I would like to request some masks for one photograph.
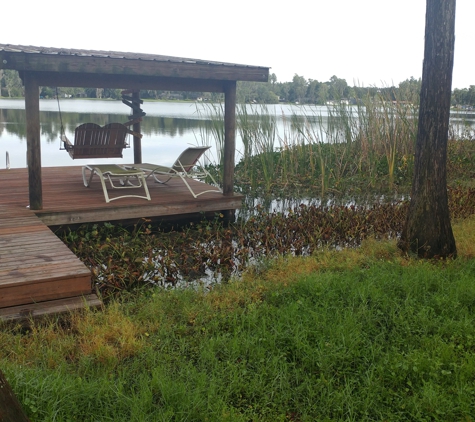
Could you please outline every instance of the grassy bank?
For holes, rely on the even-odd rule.
[[[453,225],[460,255],[455,262],[419,262],[400,255],[393,241],[366,240],[361,248],[318,252],[309,257],[282,258],[247,272],[240,281],[231,282],[206,290],[145,290],[109,303],[103,311],[84,311],[35,323],[26,331],[18,327],[3,325],[0,335],[0,366],[33,421],[207,421],[424,420],[470,420],[475,413],[475,282],[474,247],[475,219],[466,219]]]

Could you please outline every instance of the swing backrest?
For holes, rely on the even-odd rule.
[[[108,124],[103,127],[93,123],[85,123],[75,128],[75,135],[74,144],[68,147],[64,145],[73,159],[89,158],[122,158],[122,153],[124,148],[128,147],[126,140],[126,136],[130,131],[126,126],[120,123],[112,123]]]

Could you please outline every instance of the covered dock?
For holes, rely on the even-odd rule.
[[[26,230],[18,229],[19,220],[15,222],[15,210],[22,215],[29,214],[46,227],[92,222],[134,220],[152,218],[179,218],[205,213],[221,212],[230,213],[239,208],[242,197],[234,192],[235,141],[236,123],[236,81],[268,82],[269,68],[265,67],[148,54],[70,49],[0,44],[0,69],[18,70],[25,88],[25,104],[27,127],[27,169],[0,170],[2,189],[0,193],[0,206],[9,207],[2,215],[2,222],[16,238],[17,268],[7,268],[7,262],[2,258],[12,251],[7,241],[0,245],[0,268],[8,269],[0,280],[0,318],[15,315],[35,315],[35,312],[48,313],[48,300],[56,313],[55,301],[64,301],[64,307],[71,299],[88,297],[91,303],[96,303],[82,287],[80,295],[73,289],[58,289],[57,294],[44,299],[39,295],[31,295],[15,301],[16,308],[9,313],[6,307],[13,304],[5,297],[17,294],[13,291],[15,283],[24,290],[18,271],[25,265],[25,253],[31,242]],[[72,162],[71,167],[43,168],[41,164],[41,131],[39,115],[39,86],[123,89],[129,91],[135,104],[140,103],[140,90],[198,91],[224,93],[224,110],[223,193],[207,193],[195,199],[179,180],[172,180],[166,186],[148,182],[152,201],[135,198],[125,198],[106,204],[99,181],[84,188],[81,172],[82,163]],[[141,138],[133,136],[134,164],[142,163]],[[133,124],[133,131],[140,134],[140,122]],[[41,257],[46,262],[53,262],[55,257]],[[28,284],[35,285],[34,271]],[[52,269],[51,280],[56,280],[54,272],[59,270]],[[68,275],[64,274],[63,286],[74,281],[64,282]],[[202,189],[200,182],[196,182],[196,189]],[[77,258],[71,255],[71,262]],[[38,277],[37,283],[44,282]]]

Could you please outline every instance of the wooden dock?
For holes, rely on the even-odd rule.
[[[106,203],[99,179],[95,176],[89,188],[84,187],[80,165],[72,167],[46,167],[42,169],[43,203],[43,209],[33,212],[48,226],[57,226],[96,222],[138,220],[142,218],[161,219],[173,218],[180,219],[204,213],[218,213],[224,211],[240,209],[242,203],[243,195],[226,196],[213,192],[204,194],[195,199],[180,179],[173,179],[164,185],[154,182],[152,178],[148,178],[148,186],[152,200],[150,201],[138,198],[125,198]],[[12,169],[8,170],[0,170],[0,204],[10,204],[25,209],[29,204],[28,181],[27,169]],[[190,183],[195,191],[200,192],[206,190],[208,185],[191,179]],[[124,191],[108,189],[111,197],[120,196]]]
[[[139,221],[143,219],[180,219],[204,214],[232,211],[241,207],[242,195],[224,196],[219,193],[206,193],[195,199],[180,179],[170,180],[165,186],[148,179],[151,201],[138,198],[125,198],[106,203],[99,180],[96,176],[88,189],[83,184],[81,166],[42,168],[43,210],[29,210],[28,169],[0,170],[0,319],[17,319],[85,306],[97,306],[101,303],[91,292],[91,272],[47,226],[67,226],[81,223]],[[198,192],[206,190],[207,185],[197,181],[191,181],[193,189]],[[123,192],[109,189],[110,196],[123,194]]]
[[[0,317],[8,319],[18,319],[41,315],[50,312],[54,302],[54,308],[56,312],[62,312],[84,306],[87,302],[94,307],[101,303],[95,295],[91,294],[91,272],[39,218],[26,208],[20,208],[10,205],[0,205]]]

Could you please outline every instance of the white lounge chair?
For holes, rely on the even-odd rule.
[[[152,175],[156,182],[163,184],[167,183],[171,178],[178,177],[183,181],[194,198],[205,193],[212,192],[217,192],[222,193],[222,189],[217,184],[213,177],[200,162],[200,158],[211,146],[202,146],[200,147],[190,147],[184,150],[176,160],[174,164],[170,167],[147,163],[139,164],[123,165],[127,169],[138,169],[146,173],[146,179]],[[186,178],[195,179],[202,181],[208,178],[212,181],[215,187],[198,193],[194,192]]]
[[[92,164],[83,166],[82,171],[83,179],[85,187],[89,187],[92,180],[95,174],[99,176],[106,202],[127,197],[136,197],[151,200],[147,184],[145,180],[145,176],[143,171],[136,169],[126,169],[114,164],[101,164],[97,165]],[[112,198],[110,198],[106,187],[105,180],[109,180],[110,184],[113,189],[124,189],[139,188],[143,187],[145,191],[145,195],[124,195]],[[114,180],[119,181],[119,185],[114,184]],[[89,169],[90,173],[88,178],[86,174]]]

